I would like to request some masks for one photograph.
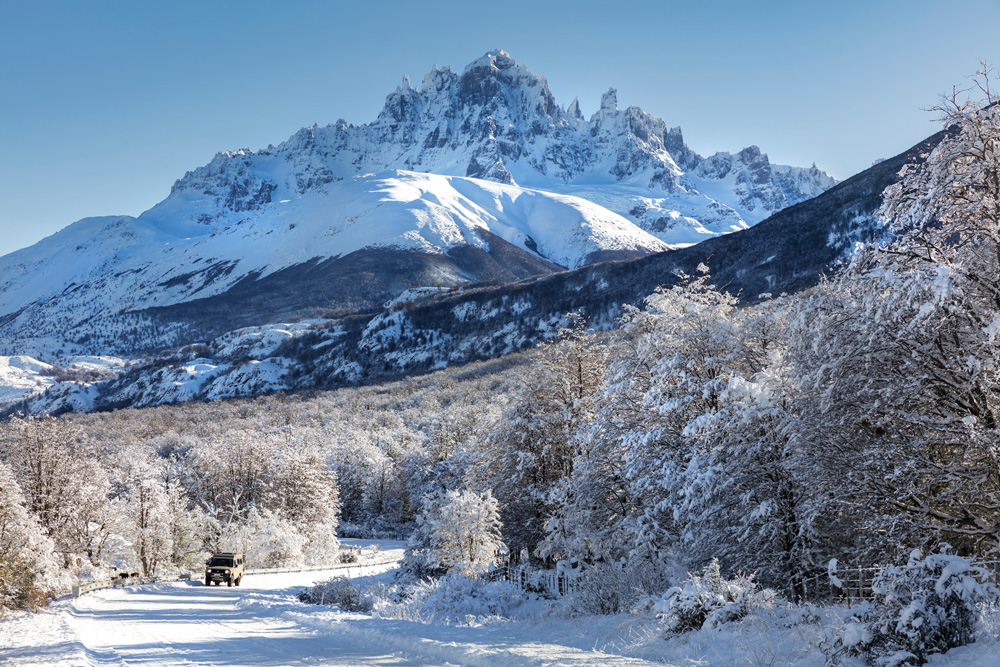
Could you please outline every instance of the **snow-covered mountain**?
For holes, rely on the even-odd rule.
[[[168,199],[149,213],[196,229],[219,216],[255,211],[277,200],[326,190],[334,183],[361,174],[397,169],[476,178],[582,197],[626,217],[669,244],[688,244],[753,225],[780,209],[813,197],[837,182],[815,166],[808,168],[773,165],[756,146],[703,158],[685,144],[679,127],[668,129],[663,121],[634,106],[619,110],[614,88],[602,96],[601,107],[586,120],[576,99],[566,108],[558,106],[545,80],[498,49],[472,62],[459,74],[447,67],[431,69],[417,90],[407,76],[387,100],[375,122],[354,126],[341,119],[329,126],[304,128],[283,143],[257,152],[246,150],[219,153],[210,164],[188,173],[176,183]]]
[[[545,81],[501,50],[473,61],[461,73],[434,67],[417,90],[405,77],[374,122],[355,126],[342,122],[302,129],[282,144],[259,151],[227,151],[177,181],[166,199],[138,217],[120,216],[82,219],[31,247],[0,258],[0,355],[24,355],[46,363],[72,355],[130,357],[203,341],[241,327],[373,311],[412,288],[448,289],[472,282],[521,280],[605,260],[639,257],[748,227],[771,213],[823,191],[835,182],[820,170],[772,165],[757,147],[703,158],[686,146],[680,132],[636,107],[619,110],[614,89],[609,91],[588,121],[575,100],[567,107],[558,106]]]
[[[228,310],[243,308],[258,312],[246,299],[257,296],[277,279],[293,294],[274,294],[267,313],[295,310],[310,285],[330,279],[344,283],[327,286],[342,297],[316,298],[313,307],[369,308],[417,283],[443,287],[492,278],[512,280],[605,259],[643,255],[669,247],[618,215],[583,199],[476,179],[397,171],[348,178],[299,195],[276,189],[290,197],[252,208],[219,204],[208,188],[178,188],[166,201],[136,219],[127,217],[90,218],[80,221],[33,246],[0,259],[0,353],[50,356],[56,347],[102,352],[156,349],[182,342],[188,333],[182,325],[189,317],[164,317],[161,309],[195,301],[204,311],[206,299],[221,299]],[[242,323],[246,318],[230,311],[231,322]],[[317,275],[303,278],[304,266]],[[367,272],[358,263],[373,265]]]
[[[656,285],[669,284],[679,272],[693,273],[699,264],[709,265],[714,279],[745,301],[754,301],[761,293],[792,293],[814,285],[821,273],[834,267],[856,243],[878,239],[885,231],[872,214],[881,204],[883,192],[907,166],[921,163],[945,133],[938,133],[898,156],[882,162],[798,206],[788,208],[747,230],[717,237],[697,245],[620,262],[599,263],[523,281],[455,289],[413,288],[401,292],[378,312],[244,327],[185,347],[152,362],[119,368],[117,377],[95,382],[89,377],[78,378],[61,370],[81,368],[74,359],[54,359],[51,367],[25,358],[10,360],[6,373],[0,362],[0,382],[11,385],[6,408],[38,412],[79,411],[253,395],[276,390],[291,391],[377,381],[511,353],[552,338],[567,323],[566,312],[581,312],[596,329],[614,328],[625,304],[640,305]],[[26,402],[12,406],[19,396]]]

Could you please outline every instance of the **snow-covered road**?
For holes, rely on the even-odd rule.
[[[611,655],[593,649],[594,640],[565,622],[546,627],[525,623],[500,623],[483,627],[448,626],[378,618],[299,603],[294,596],[301,587],[345,572],[344,570],[287,574],[247,575],[242,587],[207,587],[199,582],[174,582],[99,591],[83,597],[58,601],[40,614],[20,616],[0,622],[0,663],[6,667],[119,667],[140,665],[147,667],[208,665],[216,667],[308,665],[390,665],[394,667],[454,665],[604,665],[628,667],[651,664],[641,660]],[[350,568],[350,577],[388,576],[394,565]]]

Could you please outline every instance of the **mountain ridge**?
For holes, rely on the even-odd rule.
[[[413,285],[450,287],[485,280],[515,280],[607,259],[639,256],[671,247],[664,239],[676,238],[684,243],[747,227],[752,217],[826,187],[834,181],[817,169],[773,166],[757,147],[703,158],[687,147],[679,130],[633,106],[620,111],[614,88],[603,96],[600,108],[585,120],[576,102],[565,110],[556,103],[545,80],[500,50],[473,61],[459,74],[448,68],[432,68],[417,91],[405,77],[374,122],[356,127],[343,121],[299,130],[276,148],[224,151],[176,181],[168,197],[136,218],[117,216],[84,219],[30,247],[0,258],[0,355],[30,354],[47,361],[68,354],[128,355],[148,352],[222,334],[226,326],[222,313],[231,313],[233,326],[326,312],[368,311]],[[252,293],[275,294],[275,284],[317,297],[310,304],[295,298],[300,307],[269,306]],[[381,253],[385,269],[365,272],[368,290],[347,279],[362,250],[368,268]],[[212,322],[199,317],[194,306],[213,298]],[[308,278],[299,286],[268,276]]]
[[[680,272],[693,273],[701,262],[710,267],[714,281],[749,304],[762,298],[764,291],[776,294],[806,290],[844,258],[855,243],[878,239],[886,230],[874,216],[884,190],[906,165],[920,163],[945,134],[943,130],[895,157],[879,163],[813,199],[785,209],[749,230],[719,237],[702,244],[632,259],[598,263],[514,282],[467,285],[451,290],[415,290],[405,293],[375,312],[350,314],[291,324],[270,324],[234,330],[212,340],[178,349],[163,359],[120,371],[116,377],[99,383],[54,382],[44,393],[7,409],[30,412],[103,410],[187,400],[210,400],[277,391],[301,391],[383,381],[515,352],[555,337],[562,326],[568,325],[567,312],[579,312],[597,329],[612,329],[626,304],[640,305],[656,288],[677,282]]]
[[[557,104],[545,80],[497,49],[477,59],[460,72],[434,67],[416,89],[405,76],[373,122],[354,126],[343,121],[301,129],[276,147],[224,151],[177,180],[166,198],[137,217],[111,216],[82,219],[32,246],[0,258],[0,355],[31,357],[53,366],[37,379],[41,388],[59,379],[121,373],[136,359],[217,340],[238,329],[288,331],[272,323],[376,313],[415,288],[431,290],[425,300],[466,285],[514,283],[610,260],[641,257],[746,228],[770,212],[827,189],[835,181],[818,169],[773,165],[757,146],[703,158],[686,145],[680,130],[634,106],[619,110],[616,90],[610,88],[588,120],[575,99],[567,108]],[[34,366],[17,361],[8,373],[20,388]],[[87,362],[78,374],[75,359],[113,358]]]

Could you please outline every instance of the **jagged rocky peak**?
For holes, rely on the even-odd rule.
[[[550,115],[558,112],[545,78],[534,74],[503,51],[497,50],[490,52],[466,66],[461,75],[455,74],[450,67],[439,68],[435,66],[425,76],[419,90],[412,88],[408,75],[394,92],[387,96],[385,105],[379,119],[388,118],[398,121],[408,118],[416,121],[422,108],[439,112],[484,110],[508,116],[510,120],[527,116],[534,112]],[[412,107],[399,107],[402,99],[420,100]],[[534,103],[526,106],[525,102]]]
[[[476,59],[458,72],[449,67],[432,67],[416,89],[407,75],[386,98],[383,109],[372,123],[352,126],[342,119],[325,127],[305,128],[280,145],[255,154],[245,150],[219,154],[211,164],[188,174],[176,184],[170,197],[199,202],[207,218],[243,212],[315,190],[327,191],[329,184],[364,173],[401,170],[463,176],[587,196],[584,184],[602,183],[649,190],[654,203],[644,202],[641,209],[654,212],[640,218],[633,215],[641,194],[601,199],[603,204],[648,229],[663,227],[666,220],[689,220],[693,228],[705,222],[709,234],[746,227],[785,206],[801,201],[836,183],[823,172],[772,165],[757,147],[703,158],[685,144],[681,130],[633,105],[620,109],[617,91],[612,87],[602,96],[599,108],[586,120],[576,99],[565,109],[557,105],[544,76],[537,75],[499,48]],[[731,180],[732,197],[719,199],[720,187],[708,181]],[[671,223],[673,231],[660,237],[667,242],[692,242],[674,236],[678,225]],[[700,239],[701,231],[685,235],[691,239]],[[285,166],[275,169],[274,157]]]
[[[602,95],[600,107],[602,111],[611,112],[617,111],[618,107],[617,94],[617,90],[612,87]]]
[[[468,72],[477,69],[493,69],[498,70],[511,69],[518,66],[509,53],[501,49],[495,49],[488,52],[481,57],[474,60],[467,65],[464,72]]]
[[[482,82],[496,82],[505,87],[512,87],[530,89],[538,89],[545,98],[552,99],[546,78],[535,74],[528,69],[526,65],[517,63],[507,52],[497,49],[486,54],[482,57],[475,60],[465,67],[459,80],[469,85]],[[488,101],[487,98],[480,101]]]
[[[451,69],[449,65],[439,69],[435,64],[430,71],[425,75],[420,88],[421,95],[438,94],[447,88],[457,76]]]
[[[504,51],[497,50],[490,52],[468,65],[459,79],[455,102],[470,111],[480,106],[483,111],[514,124],[529,123],[540,120],[548,125],[557,121],[561,115],[544,77],[536,75],[529,70],[523,64],[519,64]]]

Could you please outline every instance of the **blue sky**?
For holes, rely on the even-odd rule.
[[[618,88],[619,106],[637,105],[683,130],[688,144],[701,155],[758,144],[774,162],[807,166],[813,163],[842,179],[917,142],[938,128],[933,115],[923,110],[954,85],[963,85],[982,59],[999,64],[1000,1],[902,2],[574,2],[265,2],[61,2],[0,0],[0,255],[24,247],[84,216],[138,214],[165,197],[174,181],[221,150],[277,144],[302,126],[344,118],[353,123],[370,122],[405,73],[417,84],[434,63],[459,69],[492,48],[502,48],[537,73],[546,75],[557,101],[564,106],[578,96],[584,114],[592,114],[609,85]]]

